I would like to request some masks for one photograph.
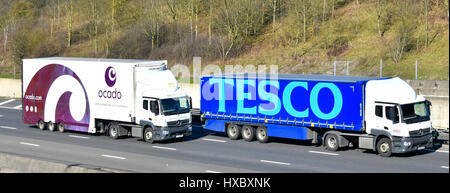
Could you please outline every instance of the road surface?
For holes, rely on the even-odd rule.
[[[241,140],[231,140],[222,134],[211,133],[202,129],[201,125],[194,125],[192,136],[187,137],[181,141],[177,140],[150,144],[136,138],[123,138],[115,140],[107,136],[81,133],[68,131],[63,133],[40,130],[36,127],[22,123],[21,101],[16,99],[10,99],[0,98],[0,152],[45,160],[81,165],[94,168],[99,167],[118,169],[132,172],[136,172],[225,173],[235,172],[240,173],[323,173],[352,173],[356,172],[373,173],[411,173],[448,173],[449,160],[448,145],[437,145],[435,148],[388,158],[382,157],[371,151],[356,149],[350,149],[334,152],[327,151],[324,147],[296,140],[272,139],[268,144],[262,144],[256,141],[248,142]]]

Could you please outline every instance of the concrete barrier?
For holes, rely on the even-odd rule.
[[[4,153],[0,153],[0,173],[124,173],[125,171],[118,170],[105,168],[93,168],[83,167],[79,165],[75,164],[69,164],[53,162],[24,157]]]
[[[449,130],[449,81],[433,80],[405,80],[411,86],[412,86],[418,95],[422,95],[428,100],[432,103],[431,110],[431,119],[434,128]]]
[[[449,95],[449,81],[431,80],[406,80],[407,83],[415,89],[416,93],[416,94],[420,95],[429,96],[444,96],[448,97]]]
[[[200,108],[200,97],[201,99],[200,92],[200,85],[198,84],[183,83],[179,83],[179,86],[185,90],[188,95],[192,97],[192,103],[193,108]]]
[[[21,98],[21,80],[19,79],[12,79],[0,78],[0,97],[19,98]]]

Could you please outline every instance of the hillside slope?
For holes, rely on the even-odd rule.
[[[14,65],[19,75],[21,58],[57,56],[80,57],[167,59],[170,65],[179,64],[191,65],[193,56],[201,56],[203,64],[232,65],[277,65],[281,73],[322,73],[333,74],[333,62],[339,59],[337,74],[345,74],[346,61],[349,60],[350,75],[378,76],[380,72],[380,59],[383,63],[383,76],[398,76],[405,79],[415,79],[415,63],[418,62],[418,79],[426,79],[449,80],[449,17],[448,0],[412,0],[398,1],[376,0],[249,0],[230,1],[210,0],[192,0],[188,1],[176,0],[48,0],[44,1],[28,0],[2,0],[0,4],[0,29],[2,29],[0,56],[0,77],[11,77]]]

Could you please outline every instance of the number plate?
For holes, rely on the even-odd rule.
[[[180,138],[183,137],[183,134],[179,134],[181,135],[176,135],[176,138]]]
[[[422,150],[425,149],[425,146],[422,146],[418,147],[418,150]]]

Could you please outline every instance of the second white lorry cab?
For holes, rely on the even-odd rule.
[[[179,87],[176,79],[171,71],[167,69],[167,60],[156,61],[146,60],[104,59],[89,58],[68,58],[54,57],[50,58],[23,59],[23,113],[24,123],[35,124],[41,129],[57,130],[61,131],[70,130],[92,133],[105,133],[114,138],[122,136],[130,136],[142,138],[147,142],[151,142],[175,138],[181,138],[192,134],[191,119],[191,99],[183,89]]]
[[[422,96],[416,94],[412,87],[399,78],[392,78],[383,80],[369,81],[366,87],[366,107],[365,111],[366,117],[366,133],[378,136],[370,143],[362,143],[366,148],[375,149],[382,155],[388,156],[392,153],[402,153],[432,147],[432,127],[430,117],[430,107],[431,103]]]

